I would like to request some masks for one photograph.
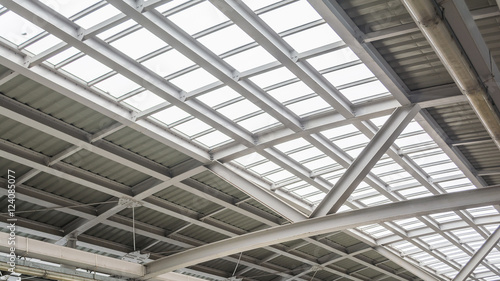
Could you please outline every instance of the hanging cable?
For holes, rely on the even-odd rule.
[[[232,275],[232,277],[234,277],[240,261],[242,256],[242,252],[240,252],[239,258],[236,265]]]
[[[310,280],[311,281],[313,280],[316,274],[320,268],[318,267],[317,266],[316,270]]]
[[[132,205],[132,216],[133,220],[132,225],[133,223],[133,246],[134,252],[136,251],[135,234],[135,206]]]

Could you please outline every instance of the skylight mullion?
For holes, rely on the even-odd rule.
[[[327,102],[345,117],[354,117],[351,107],[351,103],[325,79],[306,61],[298,61],[298,54],[273,30],[262,20],[245,5],[242,3],[229,3],[221,1],[211,1],[227,16],[231,19],[244,31],[253,38],[279,61],[283,64]]]
[[[168,44],[173,46],[180,52],[185,54],[196,63],[201,64],[210,73],[237,91],[251,101],[260,105],[272,116],[288,126],[297,130],[301,129],[300,123],[296,117],[283,107],[281,107],[272,99],[263,94],[262,91],[250,83],[246,83],[246,81],[235,81],[233,76],[235,71],[221,59],[216,56],[204,47],[174,24],[155,11],[147,12],[143,14],[126,4],[120,2],[110,1],[116,7],[131,16],[136,20],[145,24],[145,27],[151,26],[150,31]],[[161,22],[161,27],[152,29],[152,25],[156,25]]]

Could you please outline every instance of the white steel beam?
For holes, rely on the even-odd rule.
[[[228,1],[212,0],[211,2],[223,13],[264,48],[308,86],[316,93],[346,118],[352,118],[354,114],[351,108],[351,103],[330,83],[321,75],[305,60],[298,60],[298,53],[250,9],[242,1]]]
[[[500,194],[496,188],[480,189],[441,195],[399,202],[337,214],[306,220],[289,225],[279,226],[224,240],[167,257],[147,264],[147,274],[142,278],[147,279],[177,269],[233,254],[279,243],[356,227],[363,225],[406,218],[415,216],[496,204],[500,201]]]
[[[282,123],[296,131],[300,131],[302,127],[296,115],[272,98],[264,94],[262,90],[256,85],[250,81],[245,79],[240,79],[238,72],[219,57],[193,38],[183,30],[178,27],[167,18],[155,10],[143,10],[142,6],[138,5],[133,1],[126,2],[119,0],[108,0],[108,2],[139,23],[158,37],[209,72],[230,87],[267,112]],[[213,126],[219,129],[220,125]]]
[[[137,84],[142,86],[194,116],[203,120],[208,124],[234,139],[249,145],[253,144],[253,139],[249,133],[220,115],[215,113],[208,108],[193,100],[184,101],[184,97],[185,93],[167,81],[162,77],[124,54],[103,41],[95,37],[85,38],[85,30],[61,15],[53,12],[45,5],[39,2],[29,0],[18,2],[6,0],[0,0],[1,4],[35,24],[41,25],[41,27],[76,48],[126,77]]]
[[[488,238],[480,248],[476,251],[472,257],[464,267],[460,271],[455,277],[452,281],[463,281],[467,279],[471,275],[474,270],[483,260],[497,244],[500,239],[500,225]]]
[[[331,213],[335,213],[344,203],[358,185],[382,156],[418,112],[420,110],[420,106],[402,107],[395,111],[382,127],[375,135],[359,156],[355,159],[351,165],[323,200],[313,212],[310,217],[320,217]]]

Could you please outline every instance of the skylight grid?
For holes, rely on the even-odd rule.
[[[63,42],[63,41],[56,37],[50,34],[48,34],[42,38],[32,43],[28,44],[23,44],[19,47],[22,47],[29,52],[34,55],[38,55],[48,50],[56,47]]]
[[[289,4],[283,6],[265,13],[259,15],[262,20],[273,29],[277,33],[299,26],[321,19],[321,17],[305,0],[302,0]]]
[[[156,106],[166,101],[158,96],[151,92],[146,90],[142,92],[124,100],[123,102],[139,110],[139,111],[143,111],[148,109],[154,106]]]
[[[132,58],[137,59],[146,55],[167,45],[165,42],[144,28],[141,28],[114,41],[109,44],[116,48],[120,51]],[[148,44],[144,44],[145,41]]]
[[[38,26],[33,24],[20,16],[10,11],[8,11],[0,16],[0,26],[10,28],[0,28],[0,36],[7,40],[13,44],[17,45],[17,46],[29,40],[44,31],[40,28]]]
[[[228,21],[229,19],[208,1],[205,1],[198,4],[192,6],[178,13],[169,16],[168,19],[170,20],[189,34],[192,35],[206,29],[222,23]]]
[[[57,0],[39,0],[44,4],[67,18],[73,17],[74,15],[99,2],[101,0],[80,0],[73,3],[73,1]]]

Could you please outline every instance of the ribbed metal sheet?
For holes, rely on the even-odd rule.
[[[244,199],[248,197],[247,195],[240,191],[232,185],[220,178],[210,171],[206,171],[197,175],[192,178],[216,189],[237,199]]]
[[[110,226],[99,224],[94,227],[86,232],[85,234],[91,236],[103,239],[109,241],[121,244],[127,246],[131,247],[133,250],[133,236],[132,232],[124,231]],[[136,248],[138,249],[145,248],[156,240],[151,238],[135,234]]]
[[[331,253],[327,250],[323,248],[313,244],[308,244],[304,246],[297,249],[297,251],[303,252],[304,253],[308,255],[315,256],[313,257],[319,258],[328,254],[330,254]]]
[[[476,22],[481,33],[491,53],[491,55],[494,59],[497,65],[500,65],[500,35],[499,37],[500,31],[500,16],[495,17],[478,20]]]
[[[0,86],[0,92],[32,107],[63,121],[92,134],[97,132],[113,124],[113,120],[103,115],[88,107],[82,105],[33,81],[28,79],[20,75]]]
[[[284,268],[293,269],[298,267],[302,265],[302,263],[294,259],[289,258],[285,256],[279,256],[269,261],[269,263],[277,265]]]
[[[168,167],[172,167],[178,164],[190,159],[189,157],[165,145],[130,128],[124,128],[105,138],[106,140],[125,148],[149,159]]]
[[[32,169],[32,168],[26,166],[3,158],[0,158],[0,175],[3,179],[7,179],[7,174],[9,169],[13,171],[18,175],[22,175]]]
[[[59,228],[61,228],[72,221],[77,218],[77,217],[63,213],[59,211],[55,210],[51,210],[44,207],[23,201],[17,198],[15,202],[15,216],[20,218],[24,218]],[[7,213],[7,209],[9,204],[7,196],[3,196],[0,200],[0,213]],[[22,222],[19,222],[18,225],[23,226]]]
[[[373,42],[373,44],[388,63],[408,87],[413,90],[453,83],[452,79],[443,65],[421,32],[416,32]]]
[[[488,138],[489,135],[473,110],[467,102],[449,106],[434,107],[427,110],[433,118],[446,133],[452,141],[461,141]]]
[[[135,220],[144,223],[155,226],[161,228],[166,230],[164,231],[173,231],[186,224],[185,222],[179,219],[156,211],[145,207],[137,207],[134,211]],[[132,208],[127,208],[120,212],[119,215],[127,217],[132,219]]]
[[[373,45],[408,87],[413,90],[451,83],[453,82],[451,78],[435,53],[420,31],[372,42]],[[382,31],[389,28],[393,28],[413,22],[412,18],[400,1],[372,0],[342,0],[337,1],[363,33],[369,34],[371,32]]]
[[[49,157],[53,156],[72,145],[43,132],[22,124],[6,117],[0,115],[0,138],[27,148],[43,154]]]
[[[211,213],[221,208],[220,206],[208,200],[198,196],[194,195],[175,186],[172,186],[155,194],[155,196],[159,197],[175,204],[196,212],[202,215],[206,215]]]
[[[79,202],[87,204],[90,203],[94,203],[105,202],[113,197],[106,194],[66,180],[62,178],[57,177],[44,173],[40,173],[26,182],[25,185],[29,186],[57,195]]]
[[[265,226],[264,224],[255,220],[230,210],[225,210],[213,216],[212,217],[218,220],[237,227],[248,232],[253,230],[257,228]]]
[[[86,150],[81,150],[62,161],[64,162],[107,178],[131,187],[149,178],[149,176],[117,162],[112,161],[99,155]]]
[[[334,234],[326,238],[324,238],[330,240],[330,242],[335,243],[343,247],[349,247],[361,243],[358,239],[354,238],[351,236],[343,232],[338,232]]]
[[[229,237],[226,236],[221,234],[195,225],[192,225],[188,227],[179,232],[179,234],[195,239],[203,243],[210,243],[218,241]]]

